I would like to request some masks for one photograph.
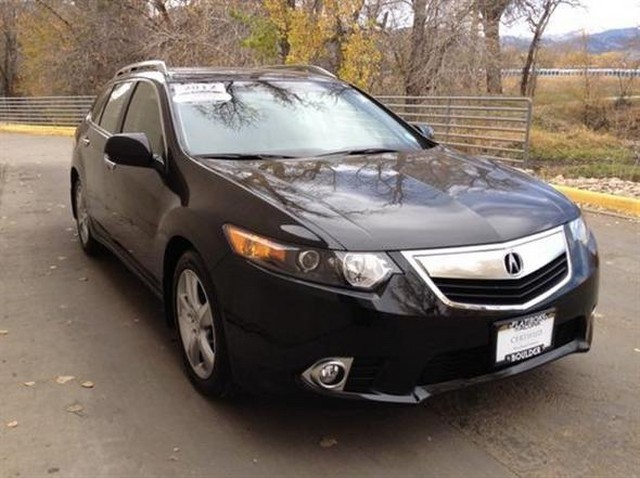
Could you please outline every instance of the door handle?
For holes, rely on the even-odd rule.
[[[104,161],[107,167],[110,171],[113,171],[116,167],[116,163],[110,159],[110,158],[106,153],[103,157],[103,161]]]
[[[84,146],[89,146],[91,143],[90,139],[86,136],[81,138],[81,142],[82,142]]]

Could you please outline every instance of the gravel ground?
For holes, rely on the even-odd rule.
[[[572,187],[597,192],[640,199],[640,183],[621,179],[616,177],[610,178],[586,178],[582,177],[574,178],[565,178],[562,174],[548,179],[548,182],[552,184]]]
[[[562,175],[550,177],[540,178],[551,184],[576,188],[590,191],[640,199],[640,183],[621,179],[616,177],[608,178],[587,178],[583,177],[573,178],[566,178]],[[534,176],[539,176],[533,169],[523,169],[524,172]]]

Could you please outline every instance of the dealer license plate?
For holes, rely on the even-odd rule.
[[[552,310],[533,315],[498,323],[497,328],[496,353],[496,365],[515,363],[539,355],[553,346],[553,334],[555,314]]]

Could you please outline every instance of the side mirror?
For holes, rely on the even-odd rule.
[[[428,139],[433,141],[435,138],[435,133],[434,129],[430,126],[426,124],[422,123],[412,123],[411,125],[423,136]]]
[[[144,133],[128,133],[124,134],[118,134],[111,137],[107,140],[104,151],[110,160],[117,164],[122,165],[140,167],[151,167],[153,164],[153,156],[148,139]]]

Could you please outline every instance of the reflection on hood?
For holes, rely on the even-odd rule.
[[[230,161],[208,160],[209,166],[231,178],[257,194],[302,219],[314,222],[346,246],[345,242],[362,249],[370,244],[372,249],[437,247],[505,241],[542,231],[562,223],[566,216],[574,213],[573,206],[552,189],[525,175],[488,161],[473,159],[438,147],[418,153],[395,153],[357,157],[259,161]],[[360,245],[347,238],[350,233],[362,238]]]

